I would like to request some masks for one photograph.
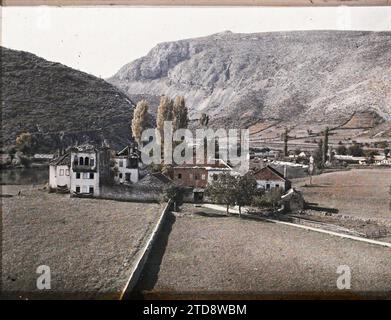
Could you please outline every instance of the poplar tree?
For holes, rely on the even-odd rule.
[[[160,100],[160,104],[159,104],[157,112],[156,125],[157,129],[161,136],[162,141],[163,141],[164,133],[164,121],[172,121],[173,119],[173,102],[170,98],[166,96],[162,96]]]
[[[177,96],[175,99],[173,106],[173,129],[174,131],[178,129],[187,128],[188,124],[188,110],[185,104],[185,100],[183,96]]]
[[[148,126],[150,118],[150,114],[148,112],[148,104],[146,100],[142,100],[137,103],[137,104],[136,108],[134,110],[133,117],[131,125],[132,134],[135,140],[138,144],[141,144],[141,137],[143,130],[145,130]]]

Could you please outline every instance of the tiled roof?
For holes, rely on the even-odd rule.
[[[52,160],[49,164],[52,165],[56,165],[54,166],[61,165],[66,165],[70,166],[71,164],[70,152],[65,154],[60,156]]]

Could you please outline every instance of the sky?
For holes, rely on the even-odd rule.
[[[104,78],[112,76],[125,64],[145,55],[158,43],[208,35],[228,30],[241,33],[299,30],[358,30],[391,31],[391,7],[259,7],[86,7],[1,7],[1,44],[9,48],[31,52],[50,61],[59,62],[73,68]]]

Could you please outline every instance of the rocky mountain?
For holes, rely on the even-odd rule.
[[[270,33],[236,34],[228,31],[204,37],[158,44],[147,55],[124,66],[108,81],[130,96],[134,94],[156,96],[163,94],[170,96],[184,95],[190,110],[190,115],[194,120],[203,112],[210,115],[213,123],[221,125],[248,126],[261,120],[273,120],[298,123],[329,123],[333,125],[343,125],[355,112],[372,111],[385,120],[391,120],[391,32],[327,31],[274,32]]]
[[[103,80],[88,74],[72,69],[61,64],[47,61],[30,53],[1,48],[1,80],[2,148],[13,145],[18,134],[25,132],[31,133],[39,151],[43,152],[55,150],[59,148],[86,142],[101,144],[104,140],[114,147],[121,147],[130,142],[130,123],[134,106],[130,99],[110,84]]]

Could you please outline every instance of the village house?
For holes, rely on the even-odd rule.
[[[204,189],[206,188],[208,184],[218,179],[218,175],[227,172],[231,174],[236,174],[229,165],[222,160],[216,159],[214,164],[200,164],[196,165],[190,164],[184,164],[177,166],[173,167],[173,180],[175,184],[188,188],[191,188],[193,191],[193,199],[195,202],[202,201],[204,193]]]
[[[103,147],[97,148],[91,145],[84,145],[82,146],[74,147],[70,149],[71,164],[70,185],[71,193],[82,195],[99,196],[100,192],[100,186],[108,181],[110,176],[110,153],[108,147]]]
[[[69,192],[70,188],[70,172],[71,162],[70,153],[66,153],[49,162],[49,186],[50,190],[57,190],[63,192]]]
[[[284,169],[285,175],[282,174],[275,169],[270,166],[267,166],[254,172],[254,176],[257,182],[257,187],[267,190],[270,190],[274,188],[281,188],[285,192],[291,188],[291,183],[286,177],[286,166]]]
[[[140,152],[135,143],[134,145],[128,146],[116,154],[114,158],[115,164],[115,172],[114,181],[119,184],[126,184],[135,183],[139,181],[139,172]]]

